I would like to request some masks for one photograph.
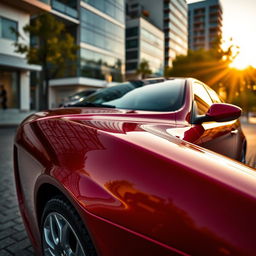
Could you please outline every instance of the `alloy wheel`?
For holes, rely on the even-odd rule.
[[[60,214],[56,212],[51,212],[46,216],[43,226],[43,250],[45,256],[86,256],[86,255],[79,239],[74,230],[68,221]]]

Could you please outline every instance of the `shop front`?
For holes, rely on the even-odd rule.
[[[42,67],[35,65],[31,65],[27,64],[25,59],[8,55],[0,54],[0,85],[3,85],[5,92],[6,90],[7,105],[7,109],[17,109],[21,111],[28,111],[36,104],[32,104],[32,97],[33,93],[31,94],[30,71],[40,71]],[[2,106],[0,103],[0,109]]]

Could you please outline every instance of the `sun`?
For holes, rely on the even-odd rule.
[[[241,54],[239,54],[229,66],[232,68],[235,68],[241,70],[245,69],[251,65],[252,64],[248,63],[248,58],[247,60],[246,56],[244,56]]]
[[[254,55],[254,51],[251,51],[249,47],[245,50],[241,50],[237,56],[234,60],[229,66],[232,68],[237,68],[235,69],[243,70],[251,66],[255,68],[256,68],[256,60]]]

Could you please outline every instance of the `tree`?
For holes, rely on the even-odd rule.
[[[149,62],[147,60],[143,59],[140,63],[138,68],[137,70],[137,74],[140,75],[141,75],[142,79],[146,78],[148,75],[152,74],[152,72],[149,66]]]
[[[165,73],[166,76],[171,76],[192,77],[196,78],[208,84],[213,87],[220,81],[227,72],[230,63],[231,63],[238,53],[237,47],[233,45],[231,41],[229,46],[226,50],[220,49],[220,40],[218,37],[213,44],[213,48],[209,50],[200,49],[195,51],[189,50],[187,55],[183,55],[177,56],[173,63],[173,68],[166,68]]]
[[[65,25],[59,21],[52,15],[47,13],[48,14],[43,14],[32,20],[31,24],[26,25],[23,29],[26,34],[37,40],[37,45],[30,45],[20,42],[15,42],[16,52],[25,54],[29,64],[38,64],[42,66],[42,79],[44,82],[40,87],[40,109],[48,108],[49,80],[54,78],[58,75],[60,75],[67,70],[74,70],[74,62],[76,58],[78,46],[75,45],[75,40],[65,29]],[[16,34],[20,37],[22,37],[17,31]]]

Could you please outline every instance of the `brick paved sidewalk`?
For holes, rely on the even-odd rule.
[[[7,256],[11,255],[24,256],[30,256],[35,255],[32,248],[29,240],[25,231],[19,212],[14,183],[13,171],[12,162],[12,147],[13,137],[15,133],[15,128],[0,128],[0,256]]]

